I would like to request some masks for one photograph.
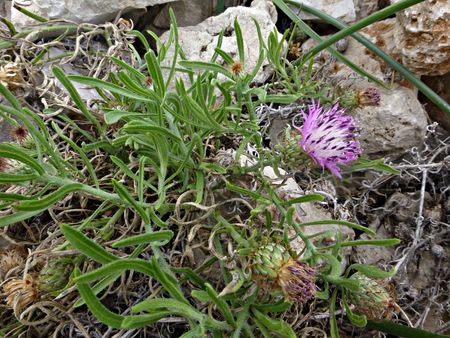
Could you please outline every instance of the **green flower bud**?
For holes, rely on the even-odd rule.
[[[348,278],[357,282],[359,286],[359,290],[357,291],[347,290],[346,294],[347,300],[352,309],[353,312],[360,315],[364,315],[369,319],[390,319],[392,315],[392,310],[396,311],[400,310],[393,297],[386,289],[381,281],[374,280],[360,272],[357,272]]]
[[[37,283],[40,289],[44,291],[49,293],[63,289],[67,285],[69,278],[72,273],[74,268],[74,264],[72,258],[68,257],[61,257],[48,261],[41,271],[38,279]]]
[[[283,143],[276,145],[275,148],[282,156],[282,160],[286,165],[294,170],[297,170],[308,165],[311,161],[311,157],[304,153],[302,146],[298,144],[302,140],[302,135],[291,135],[291,129],[289,126],[286,130],[286,134]]]

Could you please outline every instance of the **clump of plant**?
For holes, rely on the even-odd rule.
[[[47,251],[33,254],[26,266],[21,265],[13,279],[3,285],[7,303],[20,322],[26,315],[28,323],[42,319],[46,310],[46,301],[64,300],[77,311],[85,303],[96,320],[118,330],[132,330],[150,326],[163,330],[167,322],[182,337],[242,337],[267,336],[296,337],[296,332],[283,318],[284,313],[294,306],[308,319],[305,307],[329,311],[331,336],[338,337],[336,310],[345,311],[352,323],[365,327],[368,319],[385,319],[399,309],[384,280],[396,273],[358,264],[344,266],[344,248],[360,245],[396,245],[397,239],[360,241],[343,238],[339,229],[310,234],[304,228],[320,224],[338,224],[376,236],[374,232],[360,225],[339,219],[303,223],[295,207],[304,203],[323,201],[323,195],[308,194],[288,199],[263,172],[269,166],[283,179],[280,168],[312,171],[311,179],[329,172],[340,179],[342,172],[370,168],[397,173],[381,161],[361,160],[356,123],[341,107],[325,107],[327,89],[320,81],[312,79],[312,58],[303,58],[300,65],[285,65],[282,40],[274,30],[266,46],[256,21],[260,46],[260,58],[254,70],[246,70],[242,35],[238,21],[233,24],[240,57],[236,60],[221,48],[222,36],[210,62],[184,60],[173,13],[170,37],[164,45],[155,35],[159,48],[158,56],[152,51],[141,34],[133,32],[148,49],[142,60],[136,52],[137,68],[111,55],[109,59],[119,68],[103,80],[87,76],[68,76],[56,65],[52,70],[92,128],[88,132],[67,116],[61,115],[46,124],[34,111],[25,107],[0,83],[0,92],[12,106],[0,105],[0,113],[17,132],[21,128],[25,135],[14,143],[0,144],[0,181],[7,189],[0,193],[3,227],[39,218],[58,221],[45,240]],[[287,129],[284,141],[272,149],[264,146],[256,107],[265,104],[290,104],[299,101],[302,124]],[[265,58],[271,62],[279,78],[272,88],[283,88],[286,92],[270,94],[252,83]],[[104,101],[97,105],[102,115],[101,119],[83,102],[72,82],[93,86]],[[101,299],[118,286],[125,300],[114,307],[105,306]],[[189,83],[176,76],[179,70],[189,75]],[[79,321],[73,321],[80,331],[86,332]],[[221,57],[229,68],[215,63]],[[71,210],[77,210],[77,217],[71,216]]]

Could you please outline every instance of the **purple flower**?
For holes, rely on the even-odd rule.
[[[317,105],[314,99],[308,108],[309,112],[308,116],[303,110],[304,123],[302,127],[293,126],[302,133],[302,139],[298,143],[311,158],[324,169],[326,166],[336,177],[341,178],[339,165],[345,166],[350,162],[356,160],[361,151],[359,142],[354,140],[355,133],[358,129],[355,124],[355,120],[349,116],[343,116],[345,109],[338,109],[338,104],[325,112],[318,101]]]
[[[314,294],[317,288],[314,282],[315,270],[305,263],[296,261],[294,259],[290,259],[286,264],[282,266],[278,272],[278,283],[281,288],[286,300],[291,303],[296,302],[301,303],[313,297]]]

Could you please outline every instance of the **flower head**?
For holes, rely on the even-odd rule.
[[[381,100],[380,95],[380,94],[377,88],[373,87],[369,87],[364,90],[360,90],[358,93],[358,104],[361,106],[379,106]]]
[[[282,243],[274,242],[270,239],[266,239],[259,243],[257,247],[249,256],[251,259],[252,279],[262,288],[269,291],[281,290],[287,302],[291,303],[296,302],[300,303],[312,298],[317,288],[314,281],[315,270],[305,263],[299,261],[291,256],[290,252]]]
[[[380,93],[378,89],[374,87],[371,87],[357,91],[349,89],[343,91],[339,98],[340,106],[346,108],[371,106],[379,106],[381,101]]]
[[[317,288],[314,281],[315,270],[305,263],[291,259],[286,264],[282,266],[278,273],[278,283],[282,290],[286,300],[291,303],[296,302],[303,302],[308,299],[312,298]]]
[[[323,168],[327,167],[335,176],[341,178],[339,165],[346,166],[350,162],[356,160],[361,151],[359,142],[354,140],[355,133],[358,129],[355,124],[355,120],[349,116],[343,116],[345,109],[338,109],[338,104],[328,110],[324,111],[319,102],[317,103],[313,100],[312,104],[308,106],[309,114],[302,111],[304,122],[302,127],[293,126],[302,133],[302,139],[297,143],[302,146],[304,152]]]
[[[356,291],[351,290],[347,290],[346,295],[347,300],[352,308],[352,311],[360,315],[364,315],[369,319],[385,319],[390,320],[392,316],[392,311],[398,312],[400,310],[399,306],[395,303],[394,295],[389,289],[389,285],[380,280],[374,280],[360,272],[357,272],[348,278],[349,280],[356,281],[360,289]]]
[[[241,74],[243,71],[243,64],[240,62],[234,62],[234,63],[230,65],[230,70],[233,74],[237,76]]]
[[[6,297],[6,304],[15,310],[19,311],[38,299],[38,290],[35,284],[34,277],[31,275],[29,273],[25,279],[13,279],[4,284],[3,287],[4,293]]]

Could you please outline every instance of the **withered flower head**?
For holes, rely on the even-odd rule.
[[[23,125],[16,128],[12,128],[10,131],[10,133],[14,138],[17,143],[22,144],[24,140],[28,137],[29,137],[29,133],[27,128]]]
[[[17,247],[13,247],[12,249],[4,250],[0,251],[0,274],[3,278],[9,271],[19,267],[24,268],[25,264],[26,256],[26,252],[23,248]]]
[[[24,81],[22,72],[17,63],[13,62],[9,62],[4,65],[5,66],[0,66],[0,81],[4,86],[10,90],[14,90],[18,88],[19,88],[20,84]]]
[[[243,64],[240,62],[234,62],[234,63],[230,65],[230,70],[233,74],[237,76],[241,74],[243,70]]]
[[[144,85],[150,87],[150,89],[153,85],[153,80],[151,76],[146,76],[146,77],[143,82]]]
[[[34,279],[29,273],[25,279],[13,279],[6,283],[5,283],[3,287],[6,298],[6,304],[13,309],[18,312],[30,304],[38,299],[38,290],[35,284]]]

